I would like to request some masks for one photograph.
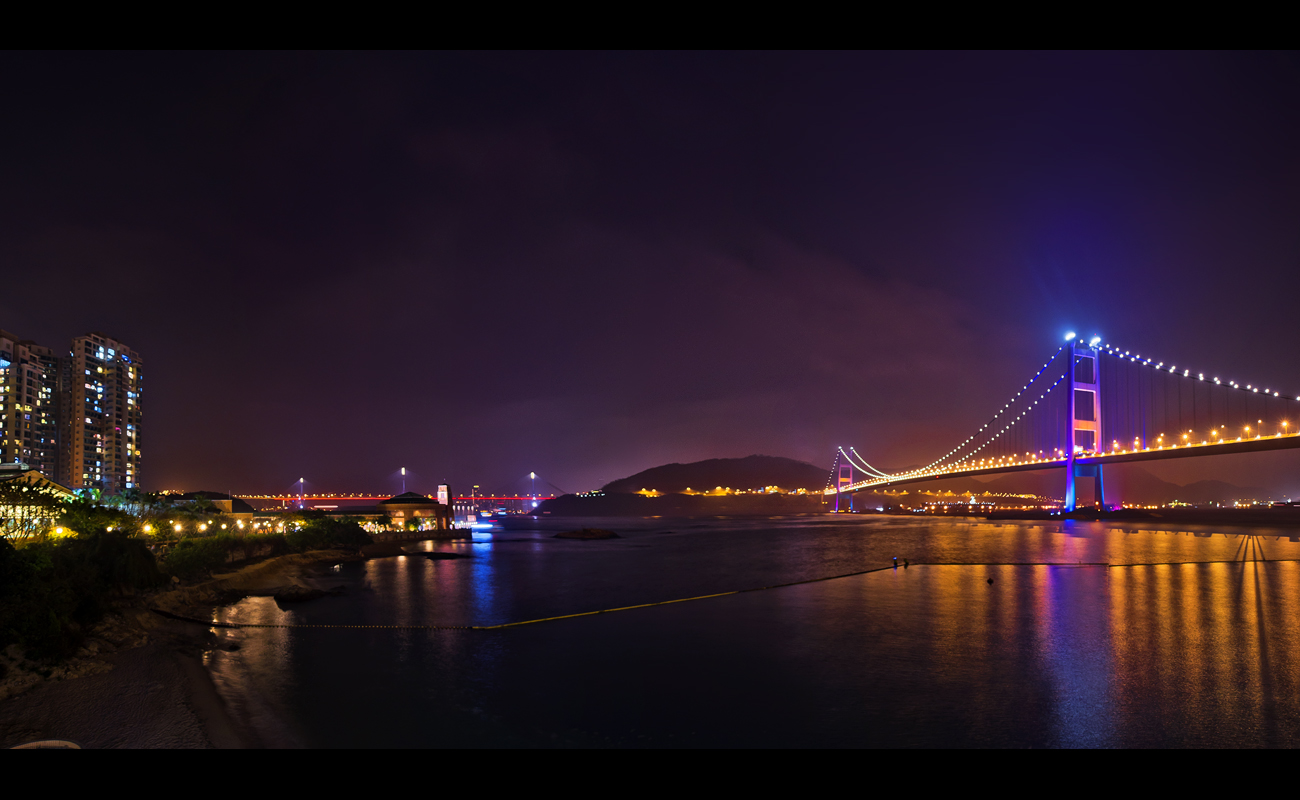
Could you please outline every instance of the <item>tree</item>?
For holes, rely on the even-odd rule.
[[[157,493],[146,493],[136,487],[124,489],[119,495],[110,496],[103,499],[104,504],[127,512],[136,516],[141,516],[161,505],[161,499]]]
[[[63,503],[57,516],[58,524],[79,534],[86,535],[114,530],[121,530],[135,528],[136,518],[126,511],[99,504],[86,499],[77,498]]]
[[[42,539],[52,526],[62,507],[59,495],[47,487],[30,485],[23,481],[13,480],[0,483],[0,535],[14,542]]]

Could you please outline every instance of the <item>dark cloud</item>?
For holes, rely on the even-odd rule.
[[[0,326],[55,344],[90,328],[110,331],[147,357],[146,483],[153,487],[279,489],[304,475],[321,488],[378,489],[399,464],[429,478],[495,486],[533,469],[568,489],[584,489],[658,463],[762,452],[826,462],[832,445],[853,444],[883,466],[927,462],[984,421],[1048,356],[1066,328],[1097,330],[1125,346],[1300,393],[1290,346],[1300,332],[1292,308],[1300,257],[1299,67],[1293,54],[1118,54],[505,54],[4,55],[8,117],[0,162]],[[1293,471],[1296,462],[1279,456],[1258,469]]]

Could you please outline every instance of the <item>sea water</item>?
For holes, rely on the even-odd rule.
[[[424,549],[467,554],[470,558],[438,561],[415,555],[339,564],[332,577],[345,594],[285,607],[268,598],[251,598],[213,612],[218,621],[324,627],[223,629],[207,664],[234,717],[269,746],[352,747],[1039,747],[1300,746],[1300,562],[1296,532],[1097,522],[993,522],[963,518],[831,515],[756,519],[547,519],[532,531],[491,531],[469,541],[420,543]],[[480,626],[562,616],[750,589],[754,591],[492,630],[404,629],[384,626]],[[597,541],[557,539],[554,532],[578,527],[608,527],[622,538]],[[765,590],[760,588],[839,575],[850,576]]]

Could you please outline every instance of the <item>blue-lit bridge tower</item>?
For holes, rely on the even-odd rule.
[[[1069,342],[1070,355],[1066,442],[1068,448],[1064,512],[1073,512],[1076,508],[1076,477],[1091,477],[1095,479],[1095,499],[1098,509],[1105,510],[1103,471],[1102,464],[1077,464],[1076,458],[1100,453],[1103,449],[1100,391],[1100,364],[1097,346],[1099,339],[1094,337],[1088,344],[1074,338]]]
[[[851,463],[844,461],[837,461],[836,476],[836,513],[840,510],[839,506],[840,496],[844,488],[853,484],[853,467]],[[848,496],[850,513],[854,510],[854,493],[849,491]]]

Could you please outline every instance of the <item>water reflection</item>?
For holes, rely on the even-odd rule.
[[[1082,522],[1018,524],[898,518],[838,520],[643,520],[584,524],[618,528],[624,539],[599,542],[556,541],[544,530],[428,547],[474,554],[472,559],[431,561],[418,555],[344,565],[338,576],[349,592],[282,611],[270,600],[249,599],[218,614],[231,621],[396,624],[484,624],[565,614],[851,572],[907,556],[913,567],[814,584],[494,632],[279,629],[239,630],[243,649],[211,657],[226,692],[248,720],[281,726],[312,746],[1055,746],[1300,745],[1300,563],[1274,560],[1300,557],[1288,535]],[[1045,564],[1147,564],[1151,566],[1041,566]]]
[[[1163,713],[1146,715],[1130,713],[1125,722],[1130,742],[1158,741],[1172,745],[1269,746],[1296,745],[1297,679],[1297,599],[1300,595],[1300,566],[1293,562],[1210,563],[1112,569],[1111,616],[1122,707],[1137,710],[1157,706]],[[1285,710],[1286,724],[1279,722],[1279,709]]]

